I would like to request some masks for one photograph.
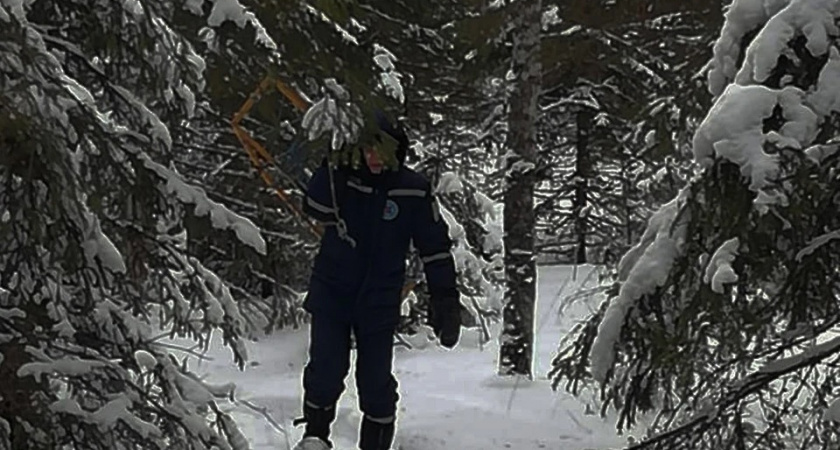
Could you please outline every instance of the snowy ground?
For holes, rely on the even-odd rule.
[[[575,291],[590,271],[579,268],[575,278],[573,267],[543,267],[539,273],[538,326],[536,348],[536,381],[502,379],[495,376],[497,346],[493,343],[480,347],[475,332],[467,331],[458,347],[450,352],[433,344],[422,350],[397,349],[395,364],[401,397],[395,448],[402,450],[426,450],[553,449],[574,450],[619,448],[624,441],[615,431],[611,422],[584,413],[584,404],[564,393],[552,391],[546,376],[559,339],[593,305],[575,304],[559,315],[557,311],[565,296]],[[249,350],[253,364],[243,373],[233,367],[226,350],[216,350],[213,361],[203,363],[198,370],[213,382],[235,381],[239,397],[263,407],[289,434],[274,429],[261,415],[244,412],[237,414],[244,434],[250,438],[254,450],[289,449],[299,438],[303,430],[290,425],[291,420],[299,414],[301,393],[300,374],[306,362],[307,328],[299,330],[279,332],[252,345]],[[332,428],[337,450],[354,449],[360,417],[356,406],[355,381],[351,373],[347,380],[348,389],[339,404],[338,417]]]

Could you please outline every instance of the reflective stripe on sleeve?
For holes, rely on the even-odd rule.
[[[429,263],[440,260],[442,260],[452,257],[451,253],[447,251],[448,252],[443,252],[424,257],[420,258],[424,264]]]
[[[411,196],[423,198],[426,197],[427,193],[425,190],[419,189],[392,189],[388,191],[388,196]]]
[[[307,204],[314,209],[319,212],[326,214],[331,214],[335,212],[335,209],[321,204],[316,201],[311,197],[307,196]]]

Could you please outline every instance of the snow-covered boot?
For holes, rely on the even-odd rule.
[[[308,436],[310,437],[305,437],[295,446],[293,450],[330,450],[331,448],[326,442],[319,438],[312,436]]]
[[[394,418],[382,419],[377,419],[364,416],[361,426],[359,445],[360,450],[390,450],[394,438],[395,430]]]
[[[304,438],[293,450],[327,450],[333,447],[332,443],[329,439],[330,431],[330,427],[336,416],[336,410],[335,405],[327,407],[319,407],[309,402],[305,402],[304,407],[304,417],[297,419],[292,423],[297,426],[302,423],[306,423],[306,428],[304,434]]]

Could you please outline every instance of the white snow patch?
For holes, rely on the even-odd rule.
[[[123,98],[127,99],[140,114],[149,127],[149,135],[155,140],[159,141],[164,145],[166,150],[170,150],[172,145],[172,139],[167,126],[162,122],[158,116],[147,107],[145,103],[141,101],[130,91],[118,85],[114,85],[113,89],[117,90]]]
[[[688,192],[685,188],[678,196],[661,207],[651,218],[640,242],[630,249],[620,261],[618,269],[618,274],[621,285],[618,296],[612,299],[599,326],[598,333],[590,352],[591,371],[595,380],[603,383],[614,361],[615,355],[614,347],[619,337],[627,316],[637,299],[652,292],[666,281],[674,262],[681,252],[681,248],[685,238],[685,224],[688,218],[683,216],[681,223],[675,225],[675,221]]]
[[[821,56],[827,52],[829,46],[828,35],[838,35],[838,29],[834,22],[834,18],[838,13],[839,0],[793,0],[789,5],[771,17],[748,47],[743,65],[735,77],[735,82],[744,85],[766,80],[777,65],[778,59],[788,47],[788,43],[797,35],[803,35],[807,38],[806,47],[813,56]]]
[[[34,376],[39,382],[45,374],[49,375],[55,373],[61,376],[78,376],[87,374],[94,369],[107,366],[104,362],[89,360],[83,360],[74,356],[69,356],[64,358],[47,362],[33,362],[22,365],[17,372],[18,377]]]
[[[448,194],[462,192],[463,190],[463,185],[459,175],[452,171],[448,172],[441,174],[435,193],[439,193]]]
[[[738,277],[731,265],[737,256],[740,243],[738,238],[733,238],[724,242],[715,252],[712,256],[706,268],[704,279],[704,283],[710,283],[714,292],[719,294],[724,292],[724,284],[736,282]]]
[[[126,266],[121,254],[109,237],[102,232],[99,219],[92,212],[85,212],[86,218],[89,227],[85,234],[86,239],[81,244],[84,253],[89,263],[94,267],[94,258],[98,258],[102,265],[113,272],[120,273],[126,273]]]
[[[18,308],[0,308],[0,318],[5,320],[10,321],[14,319],[26,319],[26,313],[22,310]]]
[[[157,364],[157,359],[152,354],[147,351],[143,350],[137,350],[134,354],[135,361],[141,369],[146,370],[152,370]]]
[[[829,421],[840,422],[840,399],[834,399],[824,413],[823,420]]]
[[[124,0],[122,5],[125,11],[135,17],[135,18],[143,15],[144,9],[141,3],[137,0]]]
[[[192,118],[195,116],[196,102],[196,97],[190,87],[183,83],[181,83],[176,87],[176,91],[184,102],[186,113],[188,118]]]
[[[324,97],[312,105],[304,115],[301,126],[307,131],[308,139],[312,141],[316,140],[323,134],[328,132],[331,136],[331,148],[338,149],[349,143],[356,142],[364,124],[361,112],[357,106],[350,103],[349,92],[334,79],[325,79],[323,89]]]
[[[757,191],[764,189],[778,174],[779,168],[777,158],[763,151],[765,143],[776,142],[798,143],[797,148],[804,148],[812,142],[817,132],[817,117],[812,110],[803,104],[804,93],[796,87],[788,87],[781,90],[773,90],[759,85],[741,86],[731,83],[717,100],[698,129],[693,140],[693,150],[696,161],[707,168],[713,163],[715,156],[724,158],[740,166],[742,173],[750,179],[750,189]],[[771,116],[777,104],[783,109],[783,116],[787,120],[778,132],[771,135],[763,133],[763,120]]]
[[[520,450],[558,449],[571,450],[622,448],[626,442],[626,436],[618,436],[614,428],[614,413],[604,421],[595,414],[587,414],[583,403],[563,391],[553,392],[546,377],[559,339],[598,304],[584,301],[573,304],[561,314],[558,303],[589,279],[581,267],[578,279],[573,281],[573,267],[539,267],[535,359],[535,381],[496,377],[498,346],[494,339],[483,345],[476,330],[464,329],[460,343],[454,350],[445,350],[429,340],[427,327],[408,340],[424,350],[395,349],[395,373],[400,385],[400,400],[394,448],[418,450],[456,449],[463,450],[515,449]],[[231,412],[254,450],[284,449],[293,447],[303,434],[303,428],[290,426],[292,419],[301,415],[301,374],[307,361],[308,325],[298,330],[283,330],[258,342],[249,343],[255,364],[242,372],[228,363],[227,351],[217,334],[211,344],[213,360],[197,369],[211,381],[237,380],[237,398],[262,406],[285,431],[272,427],[263,417],[246,408],[236,408]],[[351,370],[346,382],[347,389],[337,405],[337,417],[332,429],[335,448],[355,448],[361,419],[355,380],[355,371]],[[497,337],[499,326],[490,330]]]
[[[386,48],[378,44],[374,44],[374,61],[382,70],[380,77],[380,86],[384,88],[386,92],[401,103],[405,102],[404,90],[400,80],[401,74],[397,72],[394,64],[396,57]]]
[[[840,51],[835,47],[831,47],[829,53],[829,59],[821,71],[818,78],[816,90],[808,94],[807,102],[817,115],[823,118],[828,116],[834,112],[840,112]]]
[[[646,134],[644,138],[645,144],[647,147],[651,147],[655,145],[656,141],[656,130],[654,129],[655,130],[651,130],[647,133]]]
[[[215,0],[207,23],[212,27],[217,27],[226,21],[231,21],[237,24],[240,28],[244,27],[250,18],[246,9],[238,0]]]
[[[243,28],[248,24],[252,25],[256,32],[256,42],[261,44],[271,50],[278,50],[277,44],[270,36],[265,28],[253,13],[249,11],[237,0],[214,0],[210,15],[207,20],[209,27],[217,27],[227,21],[234,22],[238,27]],[[202,10],[203,0],[188,0],[185,7],[197,15],[202,15]]]
[[[192,14],[201,16],[203,14],[202,7],[203,9],[204,0],[185,0],[184,8],[191,12]]]
[[[142,437],[147,439],[151,437],[162,437],[162,432],[158,427],[148,422],[144,421],[129,411],[129,408],[132,404],[131,400],[127,397],[123,395],[109,402],[96,411],[89,415],[87,420],[98,425],[102,429],[110,429],[114,427],[117,421],[121,421]]]
[[[840,149],[840,144],[826,145],[817,144],[806,149],[804,152],[806,156],[816,163],[819,164],[824,160],[835,153]]]
[[[0,0],[0,6],[1,6],[7,9],[20,21],[25,21],[26,17],[25,8],[30,5],[35,1],[33,0]],[[8,21],[8,16],[6,15],[6,19],[3,21]],[[8,14],[4,10],[3,14]]]
[[[741,49],[741,42],[744,36],[766,22],[774,15],[790,3],[790,0],[734,0],[725,14],[725,20],[720,36],[715,43],[713,49],[713,55],[708,76],[709,91],[715,96],[720,95],[729,83],[733,80],[738,69],[737,64]]]

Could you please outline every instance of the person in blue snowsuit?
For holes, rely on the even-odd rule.
[[[304,438],[296,449],[315,450],[331,448],[330,427],[336,415],[336,404],[345,387],[344,380],[350,368],[351,332],[355,339],[357,352],[356,367],[357,390],[363,416],[359,438],[360,450],[389,450],[394,437],[399,385],[392,373],[394,334],[400,318],[401,293],[405,280],[405,263],[411,242],[417,250],[422,260],[430,298],[430,323],[441,344],[448,348],[455,347],[460,336],[460,303],[456,283],[456,274],[447,226],[441,215],[429,182],[426,178],[404,166],[409,144],[407,136],[401,128],[392,125],[380,112],[376,114],[378,128],[398,142],[396,156],[399,164],[396,170],[387,169],[372,149],[362,149],[365,163],[358,169],[343,166],[331,170],[325,161],[308,181],[304,207],[306,213],[326,226],[313,267],[309,288],[303,307],[311,314],[309,360],[303,372],[304,401],[303,416],[297,423],[306,423]]]

